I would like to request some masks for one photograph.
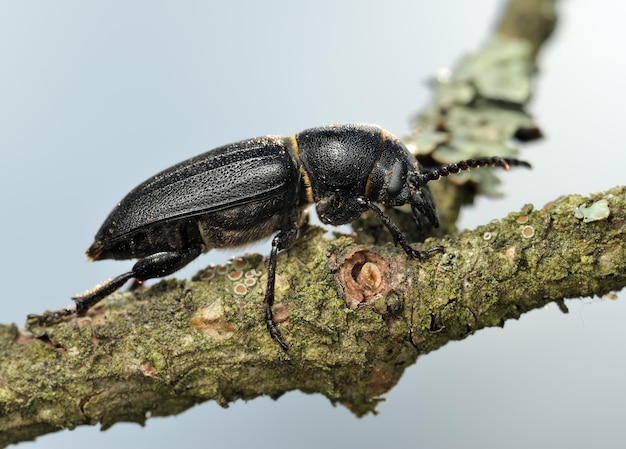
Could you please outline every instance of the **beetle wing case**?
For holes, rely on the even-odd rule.
[[[294,185],[298,184],[299,172],[286,139],[271,136],[247,140],[215,149],[175,165],[159,173],[136,187],[114,208],[97,233],[94,244],[86,252],[91,259],[126,259],[144,257],[159,251],[166,251],[201,242],[207,249],[219,246],[231,246],[233,239],[242,244],[270,235],[278,226],[276,222],[285,212],[285,205],[294,204]],[[250,231],[250,238],[240,235],[224,239],[224,231]],[[212,229],[212,236],[207,233],[208,229]]]

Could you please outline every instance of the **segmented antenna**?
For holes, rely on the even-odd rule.
[[[529,163],[518,159],[495,157],[481,157],[462,161],[433,169],[429,171],[412,176],[411,181],[417,187],[425,185],[429,182],[461,172],[469,170],[473,168],[498,166],[506,170],[511,166],[521,166],[531,168]]]

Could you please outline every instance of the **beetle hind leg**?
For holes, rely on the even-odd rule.
[[[149,279],[164,277],[177,271],[185,266],[190,262],[201,254],[202,250],[201,244],[193,247],[175,251],[162,252],[156,253],[138,260],[133,267],[131,271],[118,276],[81,295],[74,297],[76,304],[76,314],[81,317],[94,305],[123,286],[129,280],[134,278],[136,284],[140,284]]]
[[[75,302],[75,309],[68,308],[57,311],[39,315],[35,314],[28,315],[27,320],[35,319],[41,324],[50,324],[58,321],[65,317],[73,315],[83,316],[93,306],[120,288],[129,280],[134,278],[136,282],[141,283],[145,280],[167,276],[179,270],[201,254],[202,246],[199,245],[176,251],[160,252],[140,259],[136,262],[131,271],[124,273],[97,286],[91,290],[72,298]]]
[[[175,251],[159,252],[138,260],[132,268],[132,276],[140,283],[148,279],[159,278],[169,275],[181,269],[188,264],[202,253],[202,245],[195,246]]]
[[[80,295],[78,295],[72,298],[75,302],[76,310],[76,314],[79,316],[83,316],[94,305],[123,286],[127,281],[133,277],[133,272],[131,271],[118,276],[112,279],[108,280],[92,289]]]
[[[82,316],[87,312],[89,308],[124,285],[127,281],[133,277],[133,272],[131,271],[108,280],[98,285],[94,288],[72,298],[75,302],[75,308],[67,308],[52,312],[41,314],[29,314],[26,320],[37,320],[38,324],[47,325],[55,323],[66,317],[73,315]]]

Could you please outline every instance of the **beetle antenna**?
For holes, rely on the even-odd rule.
[[[484,157],[466,160],[436,168],[426,172],[414,175],[410,181],[416,186],[423,186],[432,181],[474,168],[485,167],[501,167],[506,170],[511,166],[521,166],[531,168],[531,165],[527,162],[516,159],[496,157]]]

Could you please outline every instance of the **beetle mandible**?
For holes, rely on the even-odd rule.
[[[46,325],[68,315],[84,315],[88,309],[132,279],[139,282],[172,274],[203,253],[213,249],[239,246],[273,235],[268,263],[268,279],[264,298],[266,326],[272,338],[284,349],[289,349],[273,319],[274,287],[278,252],[291,246],[296,238],[307,207],[314,203],[321,222],[332,225],[351,223],[367,210],[371,210],[388,229],[396,243],[412,258],[422,260],[444,248],[436,247],[424,251],[412,248],[398,227],[377,204],[394,207],[409,204],[416,224],[420,227],[420,216],[433,228],[439,225],[438,211],[426,183],[461,171],[484,166],[531,166],[524,161],[494,157],[476,158],[428,170],[424,169],[398,139],[380,127],[361,123],[312,128],[290,137],[270,136],[250,139],[217,148],[172,166],[139,185],[120,201],[103,223],[87,253],[89,260],[116,259],[138,259],[132,269],[74,298],[76,307],[28,317]]]

